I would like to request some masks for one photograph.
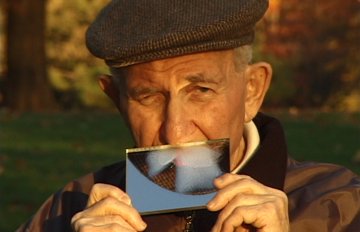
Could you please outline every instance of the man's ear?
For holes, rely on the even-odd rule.
[[[249,122],[255,117],[259,110],[262,104],[267,91],[270,85],[271,80],[272,76],[272,70],[271,66],[267,63],[263,62],[252,64],[247,68],[246,73],[246,87],[245,110],[245,122]]]
[[[99,82],[98,80],[99,85],[102,90],[114,103],[116,107],[120,110],[120,98],[118,86],[117,87],[110,75],[100,75],[99,78]]]

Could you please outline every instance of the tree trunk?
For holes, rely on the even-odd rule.
[[[52,110],[56,108],[55,100],[50,86],[48,82],[46,64],[45,41],[45,10],[46,0],[7,0],[7,72],[6,87],[7,91],[5,97],[7,105],[11,110],[18,111],[31,111],[35,112]]]

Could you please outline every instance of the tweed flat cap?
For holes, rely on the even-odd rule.
[[[112,0],[99,14],[95,20],[89,27],[86,34],[86,44],[92,54],[105,60],[108,65],[114,67],[122,67],[138,63],[193,53],[215,50],[229,49],[252,43],[254,39],[254,25],[264,14],[268,6],[268,0]]]

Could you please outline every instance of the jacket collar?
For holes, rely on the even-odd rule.
[[[260,138],[260,144],[256,152],[242,169],[237,173],[243,175],[248,175],[263,184],[270,187],[283,190],[286,172],[287,162],[287,148],[284,133],[281,125],[279,121],[269,116],[259,113],[253,120],[259,132]]]

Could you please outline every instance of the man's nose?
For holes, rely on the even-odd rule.
[[[173,144],[173,145],[181,143],[189,142],[193,140],[194,133],[195,131],[195,127],[194,123],[192,119],[193,115],[185,105],[181,101],[172,99],[168,103],[165,108],[163,114],[163,119],[161,129],[161,137],[162,143],[167,144]]]

